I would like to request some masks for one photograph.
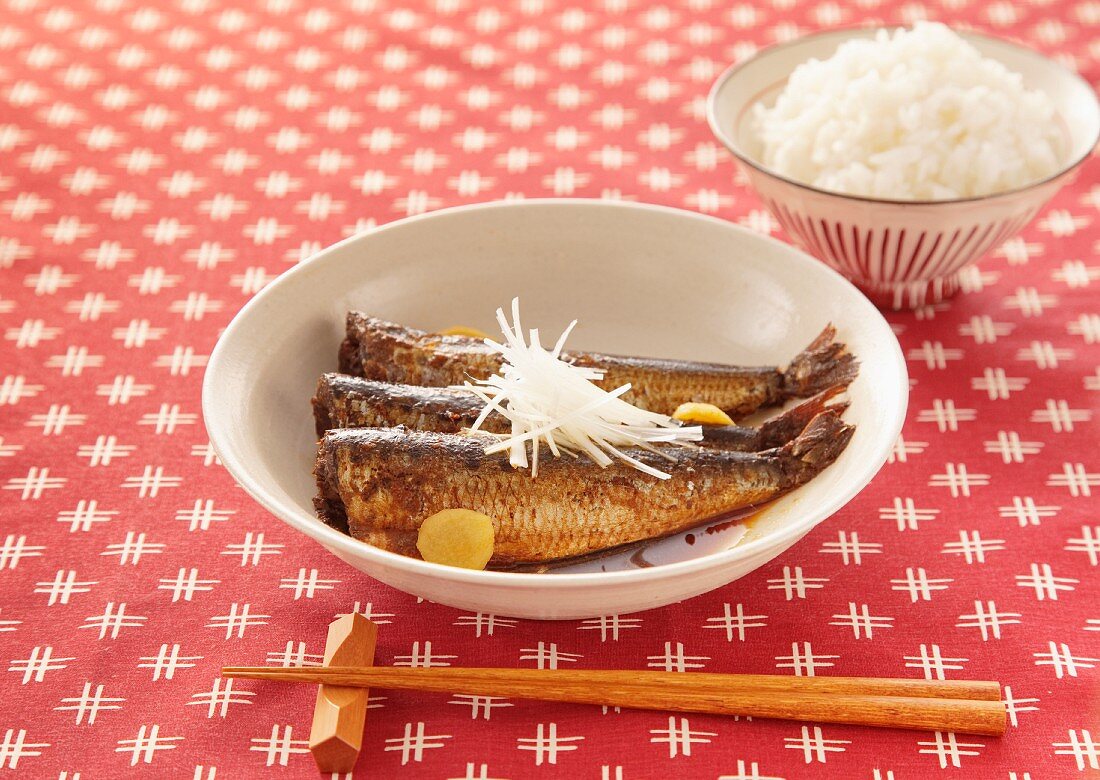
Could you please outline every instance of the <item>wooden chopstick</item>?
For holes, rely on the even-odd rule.
[[[351,667],[303,668],[224,667],[223,677],[311,683],[351,687],[373,687],[514,697],[674,711],[731,714],[792,720],[1000,735],[1005,731],[1005,714],[998,683],[866,678],[794,678],[781,676],[605,670],[534,670],[530,669]]]
[[[424,680],[446,680],[448,685],[491,680],[524,682],[534,679],[586,685],[602,685],[611,683],[714,689],[722,692],[741,691],[762,691],[963,699],[997,701],[1001,699],[1000,684],[994,681],[943,681],[900,678],[834,677],[795,677],[779,675],[708,673],[685,673],[644,670],[640,671],[606,670],[543,670],[504,668],[436,667],[429,670],[397,667],[244,667],[229,666],[222,668],[223,676],[290,675],[296,678],[302,675],[319,676],[361,674],[364,686],[404,687],[399,681],[415,674]],[[442,684],[434,690],[451,691]]]

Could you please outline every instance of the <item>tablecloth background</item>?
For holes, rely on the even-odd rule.
[[[780,559],[714,593],[645,614],[557,624],[499,619],[419,602],[353,571],[258,508],[217,464],[199,418],[202,370],[220,329],[249,297],[281,272],[337,239],[425,209],[503,197],[580,196],[633,199],[685,207],[777,232],[703,123],[704,95],[721,68],[763,46],[825,26],[940,18],[1020,40],[1098,78],[1100,5],[1095,2],[717,2],[713,0],[483,3],[449,0],[408,7],[377,0],[327,4],[272,0],[236,7],[214,1],[57,3],[6,0],[0,19],[0,640],[0,767],[14,775],[46,778],[315,776],[306,746],[313,691],[219,680],[222,662],[317,663],[329,620],[354,609],[382,624],[378,663],[620,668],[1001,679],[1010,702],[1010,732],[1002,739],[625,711],[387,692],[370,712],[359,776],[457,778],[779,778],[1076,777],[1098,772],[1100,645],[1097,407],[1097,207],[1094,165],[969,278],[969,292],[939,306],[889,316],[908,357],[913,386],[909,418],[892,462],[858,498]]]

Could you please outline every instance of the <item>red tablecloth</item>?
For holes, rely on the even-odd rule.
[[[0,767],[30,778],[181,777],[315,776],[306,745],[313,691],[219,680],[222,663],[316,664],[330,619],[355,609],[384,625],[377,659],[382,664],[655,669],[999,679],[1005,684],[1012,727],[1003,739],[553,706],[516,700],[386,693],[371,710],[360,774],[381,777],[795,778],[1068,777],[1100,770],[1100,617],[1097,422],[1100,266],[1094,256],[1100,192],[1092,166],[1027,229],[984,262],[967,295],[915,313],[890,315],[910,362],[913,390],[909,419],[892,461],[862,495],[779,560],[717,592],[646,614],[553,624],[465,614],[396,592],[347,567],[255,506],[216,463],[200,420],[199,381],[218,331],[252,293],[325,244],[383,222],[437,207],[507,196],[596,196],[654,201],[720,215],[767,232],[776,229],[703,124],[705,91],[725,63],[820,26],[940,17],[1020,39],[1098,78],[1100,8],[1093,2],[749,3],[525,0],[496,6],[458,0],[403,7],[381,0],[352,0],[330,7],[294,0],[268,0],[234,9],[215,0],[69,4],[8,0],[0,16],[0,541],[0,669],[7,693],[0,714]]]

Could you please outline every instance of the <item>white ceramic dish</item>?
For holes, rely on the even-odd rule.
[[[958,31],[984,55],[1021,74],[1027,87],[1045,92],[1054,103],[1065,129],[1064,166],[1053,176],[1020,189],[988,196],[946,201],[896,201],[843,195],[784,178],[761,164],[760,142],[752,128],[752,106],[759,102],[772,105],[795,67],[811,58],[826,59],[846,40],[874,35],[874,29],[843,29],[812,35],[766,49],[721,75],[709,94],[707,114],[712,131],[740,163],[754,189],[785,230],[804,249],[841,272],[884,307],[909,308],[937,302],[959,290],[966,267],[1022,229],[1073,174],[1091,152],[1100,136],[1100,106],[1092,89],[1079,75],[1027,48],[1006,41],[964,31]]]
[[[580,618],[642,610],[679,601],[728,583],[775,557],[852,498],[879,471],[902,425],[909,390],[903,357],[891,329],[871,303],[838,274],[791,247],[717,219],[663,207],[578,200],[545,200],[468,206],[412,217],[343,241],[281,276],[252,300],[231,322],[212,354],[204,381],[203,410],[210,439],[230,473],[265,508],[357,569],[406,592],[471,611],[544,619]],[[462,323],[493,332],[493,311],[516,295],[521,296],[525,324],[556,333],[574,316],[581,321],[570,343],[574,348],[750,364],[783,364],[831,321],[862,363],[847,418],[858,426],[854,438],[839,460],[811,483],[768,507],[736,547],[708,553],[705,545],[686,546],[665,565],[615,572],[585,570],[530,574],[460,570],[395,555],[354,540],[316,520],[312,506],[315,439],[309,401],[320,373],[334,370],[345,311],[352,308],[429,330]]]

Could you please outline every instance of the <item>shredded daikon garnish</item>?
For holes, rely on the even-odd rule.
[[[462,386],[479,396],[486,404],[471,430],[478,431],[488,415],[495,411],[511,421],[511,434],[493,434],[497,441],[486,445],[486,454],[507,451],[513,467],[529,468],[537,477],[540,447],[544,442],[552,455],[583,453],[604,468],[616,458],[651,476],[667,479],[670,475],[626,453],[625,448],[640,447],[672,459],[653,445],[668,444],[687,446],[703,437],[701,426],[685,426],[668,416],[641,410],[620,398],[632,387],[628,383],[608,392],[595,384],[605,373],[600,369],[575,365],[561,358],[566,340],[577,323],[576,319],[567,327],[551,350],[541,346],[538,329],[531,329],[525,341],[520,320],[518,299],[512,301],[512,324],[508,323],[502,308],[495,312],[504,337],[503,345],[486,338],[485,343],[504,358],[499,374]]]

